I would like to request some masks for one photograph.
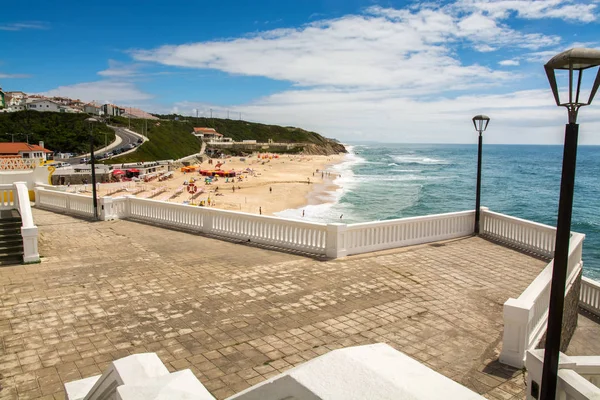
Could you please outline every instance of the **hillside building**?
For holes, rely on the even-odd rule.
[[[214,128],[202,127],[194,127],[194,131],[193,134],[198,137],[202,139],[205,139],[209,141],[222,141],[223,137],[223,135],[217,132]]]
[[[50,150],[44,148],[44,143],[42,142],[38,145],[34,145],[26,143],[20,142],[9,142],[5,143],[0,143],[0,157],[19,157],[25,159],[41,159],[45,161],[48,160],[48,156],[54,153]]]

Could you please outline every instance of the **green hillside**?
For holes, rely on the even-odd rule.
[[[210,118],[204,118],[184,117],[176,115],[157,115],[159,118],[172,120],[176,117],[180,118],[180,123],[186,123],[190,128],[190,132],[193,127],[206,127],[213,128],[226,137],[230,137],[235,141],[240,141],[246,139],[254,139],[260,142],[267,142],[270,138],[273,142],[296,143],[304,143],[325,144],[329,140],[316,133],[293,127],[286,127],[274,125],[269,125],[238,120]]]
[[[117,117],[111,119],[111,125],[127,127],[131,124],[131,130],[148,136],[150,140],[141,145],[135,152],[121,156],[114,157],[110,162],[132,162],[149,161],[169,159],[178,159],[199,152],[201,144],[198,138],[191,134],[193,127],[189,124],[176,121],[160,120],[162,121],[133,119],[130,121],[125,118]]]
[[[235,142],[247,139],[254,139],[260,142],[267,142],[270,138],[273,142],[286,143],[309,143],[319,146],[331,145],[333,142],[316,133],[297,128],[262,124],[238,120],[210,118],[201,118],[185,117],[177,115],[156,115],[162,120],[158,121],[130,120],[120,117],[111,119],[111,124],[127,127],[131,123],[131,129],[139,133],[145,134],[145,129],[150,140],[142,145],[136,152],[119,157],[114,157],[110,162],[129,162],[150,161],[162,159],[178,159],[198,152],[200,148],[200,141],[191,133],[194,127],[210,127],[227,137],[231,137]]]
[[[56,152],[69,152],[80,153],[89,151],[90,124],[84,121],[90,115],[84,114],[73,114],[50,112],[41,112],[29,110],[9,113],[0,113],[0,142],[10,142],[12,139],[10,134],[15,133],[14,141],[26,142],[25,133],[29,134],[29,143],[36,144],[40,141],[44,141],[46,148]],[[110,144],[115,138],[114,131],[101,123],[95,123],[93,128],[95,144],[97,148],[104,146],[106,132],[106,139]]]

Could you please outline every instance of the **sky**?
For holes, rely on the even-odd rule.
[[[543,67],[552,56],[573,47],[600,48],[600,0],[467,0],[419,2],[363,0],[239,1],[160,1],[88,2],[65,0],[58,2],[32,0],[0,4],[0,86],[6,91],[16,90],[138,107],[151,112],[206,116],[243,120],[302,127],[345,142],[360,141],[423,143],[475,143],[478,138],[470,118],[481,113],[492,118],[484,142],[562,144],[567,111],[556,106]],[[600,97],[579,112],[580,144],[600,144]]]

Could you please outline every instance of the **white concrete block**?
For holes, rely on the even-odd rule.
[[[126,384],[132,384],[152,378],[164,376],[170,373],[155,353],[144,353],[129,356],[112,362],[99,378],[94,376],[95,380],[90,387],[89,382],[85,379],[65,384],[65,389],[68,394],[71,389],[74,396],[87,388],[87,391],[84,397],[77,397],[86,400],[105,400],[114,399],[117,387]],[[69,400],[75,400],[76,397],[69,397]]]
[[[90,377],[72,382],[65,383],[65,387],[66,397],[67,400],[83,400],[89,392],[99,379],[102,376],[100,375]]]
[[[280,400],[292,398],[296,400],[360,400],[367,399],[390,400],[404,399],[425,400],[451,399],[464,400],[483,400],[482,396],[438,373],[386,344],[376,344],[335,350],[252,387],[229,398],[229,400]]]
[[[139,381],[134,384],[126,384],[117,388],[116,400],[214,400],[214,398],[189,369],[175,372],[168,375]]]

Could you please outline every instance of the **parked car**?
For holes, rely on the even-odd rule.
[[[137,140],[138,145],[139,144],[143,143],[143,138],[142,140],[141,138]]]
[[[72,166],[68,163],[64,162],[55,162],[51,164],[50,165],[56,168],[62,168]]]
[[[85,164],[89,162],[90,161],[89,158],[85,157],[81,159],[80,160],[80,164]]]

